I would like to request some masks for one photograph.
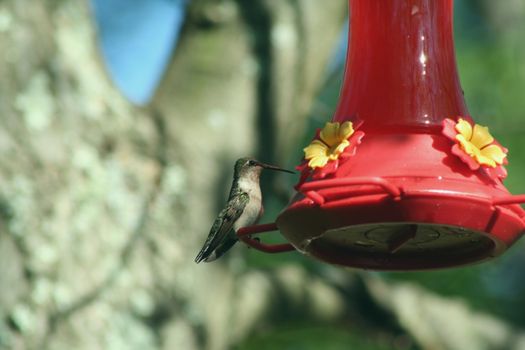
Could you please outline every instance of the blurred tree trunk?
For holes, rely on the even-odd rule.
[[[290,0],[192,0],[188,20],[172,64],[154,101],[146,108],[134,107],[118,94],[105,72],[96,43],[95,30],[87,1],[29,1],[9,0],[0,2],[0,180],[0,349],[225,349],[248,334],[270,304],[271,278],[260,272],[245,272],[238,250],[222,262],[198,267],[192,262],[229,185],[233,161],[240,156],[253,154],[281,164],[295,145],[346,14],[346,1]],[[286,269],[276,276],[288,282]]]

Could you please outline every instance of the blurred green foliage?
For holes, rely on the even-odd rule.
[[[358,330],[350,330],[340,327],[330,327],[307,324],[297,324],[290,327],[280,328],[271,332],[270,334],[261,334],[248,340],[236,348],[236,350],[251,350],[255,349],[262,350],[317,350],[321,349],[326,350],[352,349],[365,350],[391,350],[396,348],[396,343],[398,344],[397,348],[407,349],[404,346],[405,339],[401,338],[393,341],[386,338],[376,337],[358,332]]]

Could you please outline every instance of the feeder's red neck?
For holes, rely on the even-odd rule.
[[[428,130],[438,127],[444,118],[468,114],[457,74],[453,42],[452,20],[453,12],[453,0],[350,0],[350,32],[345,75],[339,103],[333,121],[360,120],[364,122],[362,128],[368,131],[375,130]]]

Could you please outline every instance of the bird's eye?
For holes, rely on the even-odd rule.
[[[248,162],[248,166],[249,165],[251,166],[256,165],[255,161],[251,160]]]

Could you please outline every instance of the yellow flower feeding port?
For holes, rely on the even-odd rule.
[[[310,145],[304,149],[305,159],[309,161],[307,165],[313,169],[325,167],[329,160],[337,160],[341,154],[350,144],[347,139],[354,133],[352,122],[347,121],[342,124],[327,122],[325,127],[320,132],[320,140],[317,139],[312,141]]]

